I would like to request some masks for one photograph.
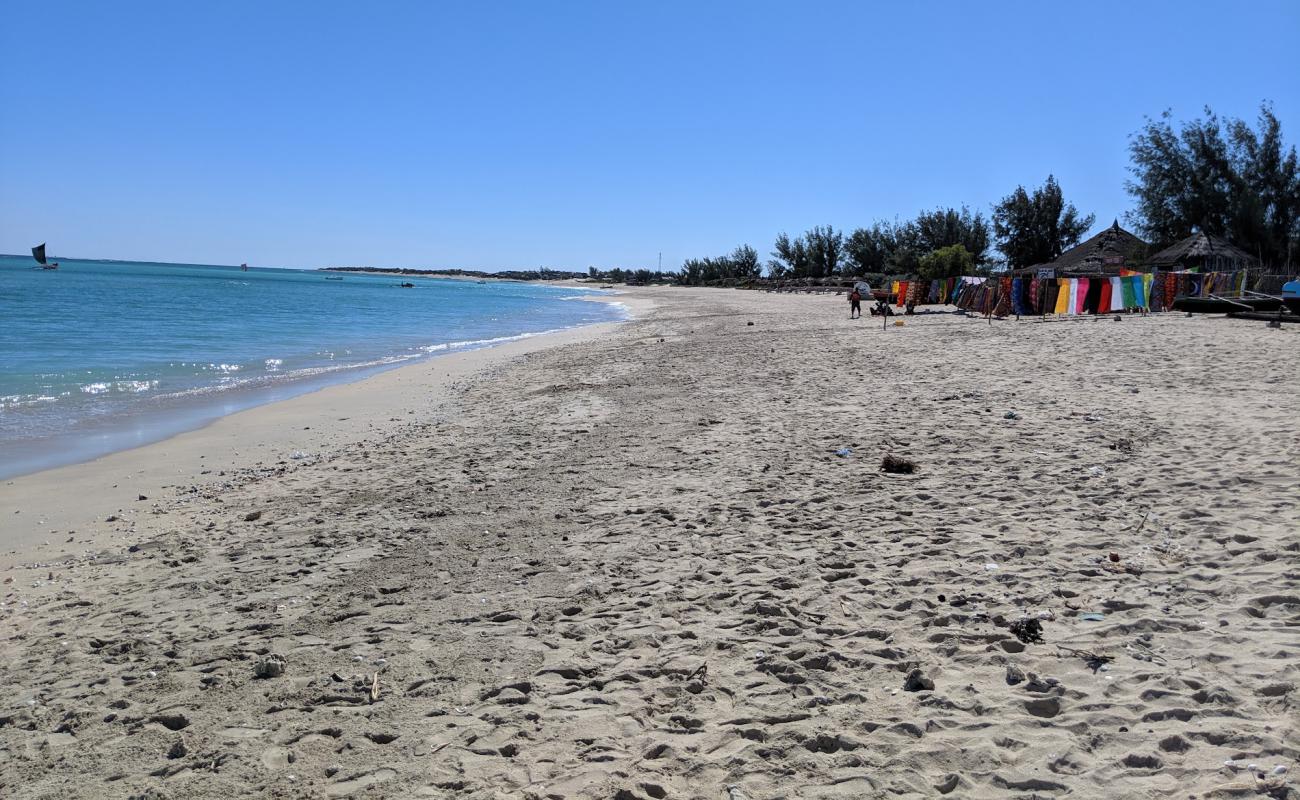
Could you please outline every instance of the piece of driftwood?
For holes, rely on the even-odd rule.
[[[1094,652],[1086,650],[1076,649],[1058,645],[1058,649],[1067,655],[1083,659],[1088,667],[1095,673],[1104,665],[1114,660],[1113,656],[1098,654]],[[1058,656],[1063,653],[1058,651]]]

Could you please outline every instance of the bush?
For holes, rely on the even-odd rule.
[[[933,251],[923,256],[919,260],[917,269],[920,276],[928,280],[940,279],[972,274],[975,267],[974,257],[962,244],[956,244]]]

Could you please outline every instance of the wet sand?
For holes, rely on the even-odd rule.
[[[1210,318],[1161,317],[987,324],[950,315],[909,318],[901,328],[848,319],[844,298],[665,288],[633,291],[639,318],[550,347],[531,339],[456,368],[440,359],[227,418],[203,430],[94,463],[7,482],[0,492],[0,529],[9,568],[0,570],[0,796],[25,797],[819,798],[824,797],[1284,797],[1300,744],[1296,689],[1300,643],[1300,399],[1293,364],[1300,332]],[[917,462],[910,476],[880,471],[886,453]]]

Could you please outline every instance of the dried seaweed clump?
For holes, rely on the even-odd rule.
[[[917,470],[918,466],[915,462],[907,459],[894,456],[891,454],[884,457],[881,467],[885,472],[895,474],[912,474]]]

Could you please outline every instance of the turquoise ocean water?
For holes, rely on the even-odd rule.
[[[347,274],[337,281],[318,271],[217,266],[64,260],[57,271],[35,270],[32,258],[0,256],[0,479],[158,440],[231,412],[418,359],[623,317],[621,306],[580,300],[585,290],[518,283],[461,281]],[[416,288],[399,288],[401,281],[416,283]]]

